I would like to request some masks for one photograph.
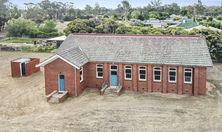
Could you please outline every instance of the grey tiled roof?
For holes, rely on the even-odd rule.
[[[80,46],[74,46],[76,47],[69,48],[65,50],[64,50],[56,53],[71,63],[77,66],[77,67],[81,67],[82,66],[88,62],[89,62],[89,61],[87,57],[81,50],[79,47]]]
[[[101,62],[124,63],[149,64],[158,65],[164,65],[187,66],[196,66],[205,67],[212,66],[212,62],[210,56],[205,38],[197,36],[173,36],[147,35],[108,35],[90,34],[86,35],[80,34],[70,34],[57,51],[59,54],[62,50],[63,52],[65,59],[68,53],[70,57],[69,60],[75,60],[81,61],[83,54],[78,55],[83,52],[77,51],[79,52],[73,53],[77,50],[72,50],[72,52],[68,52],[64,51],[73,47],[79,46],[86,55],[90,62]],[[87,60],[83,57],[85,61]]]

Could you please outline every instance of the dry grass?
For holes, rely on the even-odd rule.
[[[209,132],[207,131],[220,132],[222,129],[222,101],[220,97],[212,98],[208,98],[215,94],[202,97],[196,97],[184,95],[139,92],[123,91],[120,97],[106,96],[101,96],[98,89],[86,89],[78,98],[67,98],[62,104],[50,104],[46,102],[44,90],[44,70],[42,67],[40,72],[33,74],[29,77],[15,78],[11,78],[10,64],[10,60],[20,57],[37,57],[41,58],[41,61],[52,55],[47,53],[22,53],[0,52],[0,58],[1,62],[0,69],[0,98],[1,96],[0,105],[0,131],[76,131],[81,132],[96,131],[142,131],[146,132],[151,131],[170,131],[168,132],[177,131],[198,131]]]

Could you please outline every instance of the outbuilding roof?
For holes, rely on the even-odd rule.
[[[192,36],[160,35],[131,35],[97,34],[70,34],[57,51],[56,54],[57,54],[68,60],[76,65],[81,66],[87,62],[84,56],[85,54],[90,62],[103,62],[118,63],[141,64],[164,65],[185,66],[211,67],[212,63],[205,37],[196,36]],[[71,49],[74,47],[80,46],[82,52],[76,49]]]

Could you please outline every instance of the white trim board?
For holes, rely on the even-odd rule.
[[[42,66],[43,67],[49,63],[59,58],[66,62],[74,67],[78,69],[81,69],[79,67],[73,64],[62,57],[57,54],[58,55],[55,55],[38,64],[34,67],[41,67]]]

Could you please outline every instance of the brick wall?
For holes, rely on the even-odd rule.
[[[85,64],[83,68],[83,82],[80,83],[80,72],[77,68],[77,90],[78,96],[86,87],[93,88],[101,88],[104,81],[107,81],[107,85],[110,86],[110,65],[118,65],[118,85],[121,81],[123,90],[139,91],[150,92],[154,92],[171,93],[195,95],[195,96],[202,95],[206,95],[206,68],[201,67],[197,67],[193,68],[194,67],[170,66],[150,65],[128,64],[104,63],[88,62],[90,63]],[[58,59],[50,63],[45,66],[46,95],[57,89],[58,91],[58,75],[60,72],[65,75],[65,89],[69,92],[68,96],[75,96],[75,68],[60,59]],[[184,84],[184,68],[191,68],[193,73],[192,75],[193,81],[192,79],[192,84]],[[153,82],[153,71],[154,67],[161,67],[161,82]],[[176,72],[177,76],[176,79],[176,83],[169,82],[168,73],[169,68],[176,68]],[[139,66],[146,67],[146,81],[139,81]],[[103,78],[96,78],[96,64],[103,64]],[[132,66],[132,80],[125,80],[125,66]]]
[[[76,73],[77,81],[76,79],[77,83],[77,94],[78,92],[77,96],[79,96],[85,89],[87,85],[87,83],[88,77],[87,79],[88,67],[86,63],[83,67],[83,80],[84,81],[80,82],[80,70],[76,69],[77,75]]]
[[[127,64],[107,63],[99,63],[91,62],[87,64],[88,68],[88,72],[87,77],[88,78],[87,87],[94,88],[101,88],[102,84],[106,80],[109,87],[110,83],[110,65],[117,65],[118,67],[118,83],[122,81],[123,90],[139,91],[150,92],[174,93],[181,94],[187,94],[191,95],[195,94],[195,96],[200,95],[205,95],[206,93],[206,68],[201,67],[197,67],[193,68],[193,67],[172,66],[150,65]],[[191,68],[193,73],[192,74],[192,84],[185,84],[184,81],[184,68]],[[156,67],[160,67],[161,69],[161,82],[154,82],[153,79],[153,68]],[[169,75],[169,68],[176,68],[176,72],[177,76],[176,79],[176,83],[169,82],[168,73]],[[96,64],[103,64],[103,73],[104,75],[102,79],[100,79],[96,78]],[[146,67],[146,81],[139,81],[139,66],[143,66]],[[125,72],[124,70],[125,66],[132,66],[132,80],[125,80]]]
[[[11,60],[11,71],[12,77],[20,77],[21,76],[20,63],[21,62],[12,62]]]
[[[67,63],[60,59],[56,59],[56,60],[46,65],[45,66],[45,91],[47,96],[49,94],[55,90],[59,90],[58,75],[61,74],[59,73],[64,74],[65,80],[65,91],[68,91],[68,96],[75,96],[75,68]]]
[[[35,67],[36,64],[40,63],[40,59],[36,58],[30,58],[31,61],[28,63],[27,62],[25,66],[26,72],[26,76],[28,76],[32,74],[33,73],[40,71],[40,67]]]

